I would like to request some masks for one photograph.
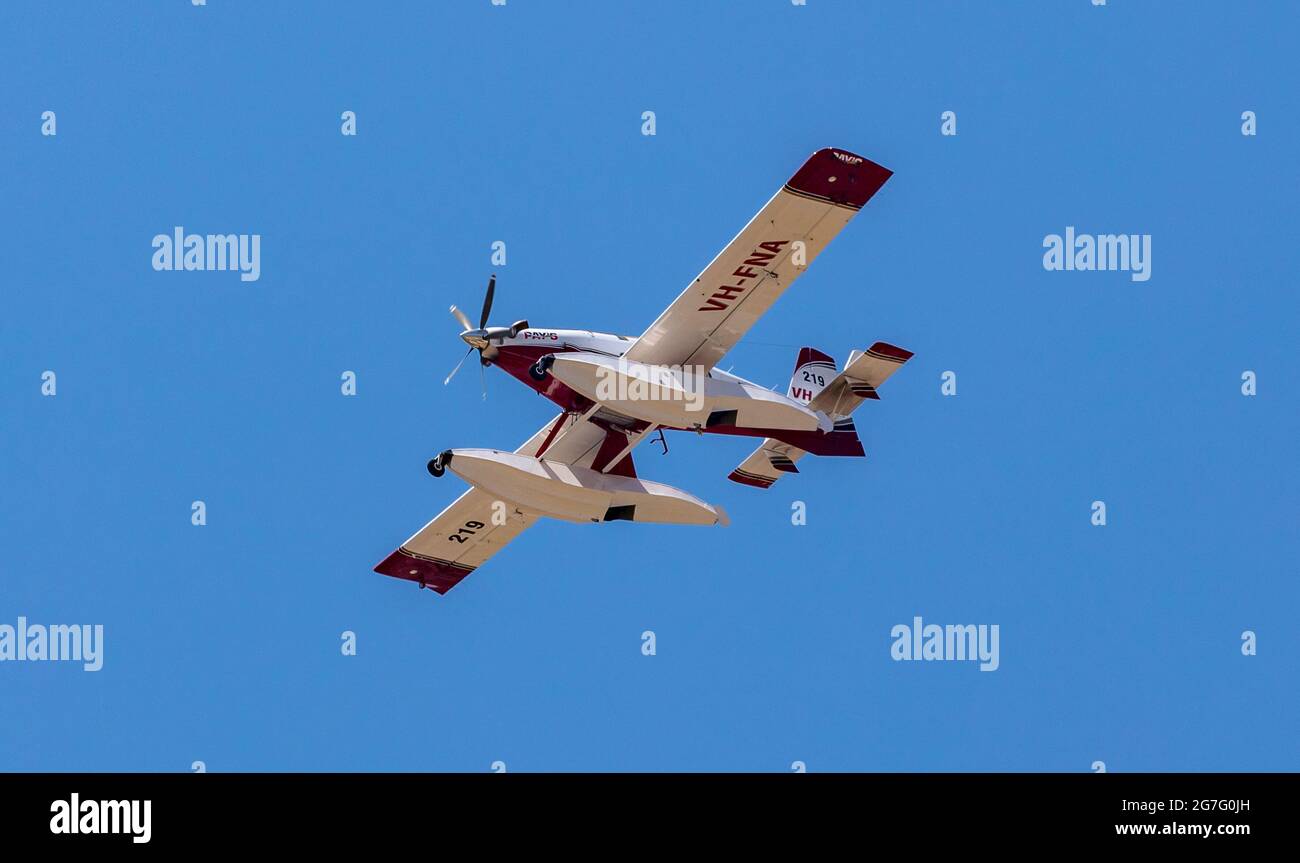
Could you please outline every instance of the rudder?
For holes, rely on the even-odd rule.
[[[834,359],[820,350],[810,347],[802,347],[799,353],[786,395],[792,399],[806,405],[810,402],[836,377],[837,367]]]

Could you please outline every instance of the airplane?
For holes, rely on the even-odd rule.
[[[783,395],[716,368],[718,363],[891,176],[891,170],[845,150],[827,147],[813,154],[738,234],[639,337],[576,330],[535,328],[523,319],[508,327],[488,326],[495,292],[495,274],[490,278],[477,328],[458,307],[451,307],[468,350],[444,383],[449,383],[471,352],[479,351],[480,367],[496,366],[556,404],[561,412],[513,452],[472,448],[444,450],[428,462],[427,469],[436,478],[450,470],[472,487],[376,566],[374,571],[446,593],[542,517],[589,524],[614,521],[710,525],[730,523],[725,511],[682,490],[638,477],[631,450],[655,433],[667,452],[664,430],[762,438],[756,449],[728,477],[750,487],[768,488],[785,474],[798,473],[797,462],[805,455],[864,457],[851,414],[866,400],[878,399],[878,387],[914,355],[885,341],[851,352],[842,371],[830,355],[806,346],[799,351],[789,387]]]

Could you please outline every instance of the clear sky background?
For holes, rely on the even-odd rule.
[[[145,2],[0,5],[0,285],[0,622],[104,624],[104,670],[63,663],[0,663],[0,769],[15,770],[316,770],[612,770],[877,771],[1151,771],[1297,770],[1298,593],[1296,201],[1300,187],[1295,6],[1284,2],[787,3],[426,2],[364,3]],[[885,339],[917,354],[857,415],[867,460],[805,459],[800,473],[763,492],[725,479],[753,442],[682,434],[636,452],[639,471],[728,508],[729,529],[541,522],[443,598],[371,568],[464,489],[458,478],[431,479],[424,461],[448,446],[515,447],[555,414],[552,405],[492,368],[485,403],[472,365],[446,388],[441,381],[463,351],[448,304],[477,310],[490,271],[499,277],[495,321],[639,334],[816,148],[849,148],[896,171],[892,180],[722,364],[765,385],[784,387],[801,344],[838,356]],[[261,233],[262,276],[152,271],[151,238],[178,225],[199,233]],[[1071,225],[1083,233],[1151,233],[1154,276],[1044,271],[1042,237]],[[890,628],[918,616],[938,624],[999,624],[1001,668],[890,660]],[[957,112],[957,137],[940,136],[942,111]],[[57,137],[39,134],[43,110],[57,112]],[[358,396],[340,395],[342,371],[357,372]],[[207,502],[208,525],[191,526],[191,501]],[[1242,371],[1258,373],[1258,396],[1240,394]],[[39,393],[45,369],[58,373],[58,396]],[[340,135],[342,111],[356,111],[358,135]],[[1107,502],[1108,525],[1090,524],[1092,501]],[[357,633],[358,656],[340,655],[343,631]],[[943,371],[957,372],[958,395],[940,395]],[[508,265],[491,265],[492,241],[507,242]],[[1244,110],[1257,112],[1258,136],[1240,134]],[[1242,631],[1257,633],[1258,656],[1242,656]],[[641,655],[642,631],[657,633],[657,656]],[[807,503],[807,526],[790,524],[794,500]],[[657,112],[657,135],[640,134],[645,110]]]

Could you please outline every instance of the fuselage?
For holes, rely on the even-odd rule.
[[[486,354],[486,359],[567,412],[582,413],[592,408],[597,401],[568,386],[549,373],[539,379],[532,371],[542,357],[570,353],[601,356],[615,360],[623,356],[636,340],[631,337],[585,330],[530,328],[518,332],[514,337],[507,336],[493,340],[493,349]],[[749,426],[735,423],[734,416],[729,420],[725,413],[704,416],[674,424],[670,421],[653,423],[658,427],[671,430],[687,430],[705,433],[779,439],[810,452],[831,455],[840,454],[837,436],[828,434],[829,426],[821,429]],[[710,369],[706,374],[712,385],[734,385],[734,389],[760,390],[766,399],[787,403],[794,410],[809,413],[803,405],[785,395],[767,391],[751,381],[718,369]],[[614,410],[599,410],[595,418],[603,424],[621,428],[630,433],[639,433],[653,424],[649,421],[623,415]]]
[[[580,410],[592,403],[558,381],[551,379],[539,382],[529,375],[529,370],[540,358],[549,354],[580,352],[598,354],[614,358],[622,357],[635,341],[632,337],[582,330],[533,328],[519,332],[515,338],[506,337],[496,342],[497,350],[490,362],[553,401],[564,410]],[[710,376],[725,380],[744,381],[738,377],[715,369],[710,372]]]

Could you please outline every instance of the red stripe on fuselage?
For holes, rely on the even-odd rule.
[[[561,343],[557,345],[505,345],[500,347],[496,358],[492,363],[568,412],[585,412],[594,403],[549,375],[540,383],[529,375],[529,368],[545,355],[588,350],[583,348],[571,348]],[[772,438],[797,447],[814,455],[845,456],[863,456],[864,452],[856,434],[848,432],[794,431],[779,429],[747,428],[731,425],[717,425],[707,428],[664,427],[672,431],[699,431],[705,433],[747,437]],[[648,423],[633,419],[626,430],[635,433],[645,429]],[[603,428],[610,428],[604,421],[592,420]],[[618,453],[616,448],[607,457]]]

